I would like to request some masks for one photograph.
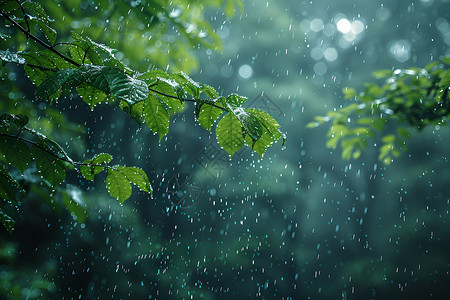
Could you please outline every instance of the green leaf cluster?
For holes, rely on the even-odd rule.
[[[242,108],[248,98],[233,94],[223,98],[212,86],[196,82],[184,72],[172,73],[154,69],[141,73],[130,68],[118,58],[117,51],[93,40],[83,34],[72,32],[68,42],[57,42],[57,23],[49,18],[42,5],[31,1],[2,1],[0,12],[7,22],[29,39],[30,43],[22,51],[0,50],[0,59],[4,64],[11,63],[23,66],[26,74],[37,87],[35,94],[37,98],[51,103],[75,92],[93,109],[98,104],[116,104],[127,114],[141,125],[145,125],[162,139],[169,131],[170,117],[185,109],[185,102],[193,102],[195,106],[194,115],[199,125],[210,131],[217,122],[215,133],[219,145],[231,156],[246,144],[261,156],[276,141],[284,137],[277,122],[273,117],[261,110]],[[99,173],[106,171],[106,185],[108,192],[122,203],[131,196],[131,183],[144,192],[153,193],[147,175],[140,168],[110,165],[113,156],[103,153],[83,162],[73,161],[58,143],[41,132],[27,126],[28,116],[21,114],[5,113],[0,116],[0,148],[3,166],[0,173],[3,178],[0,191],[2,199],[6,201],[16,201],[17,194],[21,192],[21,185],[11,174],[11,169],[16,169],[22,174],[35,168],[50,191],[55,191],[64,180],[68,169],[79,166],[81,175],[88,180],[94,180]],[[207,22],[192,17],[192,13],[184,14],[192,3],[177,1],[175,10],[167,13],[167,7],[157,1],[150,1],[153,5],[118,0],[118,6],[139,6],[139,10],[131,10],[132,14],[140,11],[149,25],[155,17],[159,23],[167,24],[168,19],[198,44],[211,48],[219,43],[216,35]],[[61,200],[73,215],[83,220],[81,211],[73,200],[76,193],[64,189]],[[218,0],[213,4],[219,6],[226,2],[226,15],[232,17],[235,5],[242,7],[241,0],[230,1]],[[2,214],[3,225],[9,226],[10,222],[6,214]],[[47,4],[49,8],[56,9],[51,4]]]
[[[368,140],[376,138],[378,134],[382,134],[378,158],[388,165],[406,149],[406,141],[410,136],[410,129],[421,130],[428,126],[445,125],[447,118],[450,114],[450,102],[449,98],[450,80],[450,57],[445,57],[439,61],[434,62],[423,68],[415,68],[391,70],[381,70],[373,73],[375,78],[384,80],[383,84],[367,83],[364,91],[358,93],[354,89],[348,88],[342,90],[346,99],[352,99],[354,103],[334,111],[330,111],[325,117],[317,116],[314,121],[307,125],[310,129],[331,121],[331,125],[328,134],[327,147],[332,148],[342,147],[342,157],[346,159],[357,158],[361,155],[361,151],[366,149]]]
[[[104,153],[96,155],[91,159],[81,163],[72,160],[58,143],[39,132],[26,126],[29,118],[24,115],[5,114],[0,115],[0,199],[5,203],[16,204],[24,195],[25,189],[19,181],[12,175],[15,168],[22,174],[36,168],[42,182],[49,188],[47,192],[35,191],[42,194],[45,199],[50,197],[45,194],[51,194],[66,179],[66,171],[76,166],[80,166],[80,171],[83,177],[88,180],[94,180],[95,175],[106,169],[108,170],[107,185],[108,192],[122,203],[131,196],[131,182],[143,191],[152,193],[152,189],[148,178],[144,171],[135,167],[113,166],[108,165],[112,159],[111,155]],[[76,198],[74,189],[67,189],[62,191],[62,196],[65,206],[81,220],[86,218],[78,204],[71,199]],[[0,222],[9,230],[13,230],[14,220],[0,206]],[[49,198],[48,202],[54,207],[54,202]]]
[[[91,108],[101,103],[111,103],[118,102],[123,111],[129,115],[141,125],[146,124],[161,140],[169,131],[170,117],[184,109],[184,102],[195,102],[195,118],[204,129],[210,130],[215,122],[219,119],[216,132],[217,139],[221,147],[231,156],[246,144],[261,156],[273,142],[283,137],[278,124],[271,116],[261,111],[241,108],[248,98],[233,94],[227,97],[220,97],[217,91],[209,85],[196,82],[184,72],[170,74],[161,70],[151,70],[141,74],[132,70],[114,56],[117,51],[72,32],[73,41],[60,45],[64,51],[55,48],[51,45],[47,45],[44,51],[27,51],[15,53],[4,51],[0,53],[3,61],[24,65],[28,76],[37,86],[36,94],[38,98],[52,102],[76,89],[78,93]]]
[[[80,171],[83,177],[88,180],[94,180],[95,176],[105,170],[105,167],[108,171],[108,174],[106,178],[106,187],[111,196],[118,199],[121,204],[131,196],[131,182],[142,191],[152,194],[153,191],[146,173],[141,169],[136,167],[114,166],[107,165],[112,161],[113,157],[109,154],[105,153],[101,153],[94,156],[92,159],[84,161],[81,165]]]

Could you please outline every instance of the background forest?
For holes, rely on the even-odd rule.
[[[391,1],[259,1],[175,1],[170,5],[162,1],[40,1],[52,20],[60,42],[69,41],[71,30],[118,50],[116,56],[134,69],[144,72],[154,67],[171,72],[184,71],[195,80],[212,86],[222,95],[237,93],[250,98],[243,106],[261,109],[275,117],[287,137],[285,145],[276,142],[261,158],[247,146],[230,158],[219,146],[214,136],[195,123],[192,102],[171,120],[170,132],[161,139],[113,106],[99,105],[92,110],[77,94],[52,103],[35,99],[35,89],[21,67],[6,63],[0,70],[0,109],[2,113],[16,109],[26,112],[34,126],[59,142],[71,156],[81,161],[101,152],[111,153],[119,164],[141,167],[147,173],[154,194],[134,190],[131,198],[122,205],[106,192],[103,174],[94,182],[85,180],[77,170],[68,171],[63,193],[53,197],[45,188],[36,184],[36,174],[27,171],[23,176],[32,188],[16,208],[16,227],[11,234],[6,228],[0,228],[0,296],[7,299],[225,299],[236,298],[289,299],[444,299],[449,294],[450,248],[449,227],[450,177],[447,141],[450,136],[444,117],[437,123],[424,124],[422,129],[408,127],[407,149],[387,164],[378,158],[383,136],[398,124],[389,124],[366,144],[368,148],[351,160],[343,159],[342,148],[327,148],[327,125],[309,128],[315,117],[347,106],[355,100],[345,98],[343,88],[350,87],[362,92],[366,82],[381,83],[372,76],[373,71],[425,66],[450,54],[449,0]],[[31,42],[22,33],[15,31],[1,16],[0,39],[1,50],[21,50]],[[158,14],[147,14],[148,6],[158,8]]]

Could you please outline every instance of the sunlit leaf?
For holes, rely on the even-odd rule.
[[[210,131],[212,126],[222,114],[223,113],[223,109],[217,107],[207,103],[200,100],[199,100],[196,105],[197,105],[196,110],[196,117],[198,121],[199,124],[207,130]]]
[[[131,196],[132,190],[131,185],[129,181],[124,174],[117,170],[109,169],[108,171],[108,175],[106,179],[106,183],[107,189],[109,193],[112,197],[117,198],[121,204]]]
[[[153,193],[152,186],[151,188],[150,182],[147,175],[142,169],[135,167],[127,167],[119,166],[121,167],[117,167],[117,170],[123,174],[127,179],[130,182],[136,185],[141,190],[146,192]]]
[[[217,140],[220,146],[232,157],[237,150],[241,149],[244,145],[244,139],[242,129],[242,125],[238,118],[232,113],[228,113],[220,120],[217,126],[216,130],[216,134]]]
[[[159,137],[159,141],[161,141],[162,137],[169,132],[169,115],[165,106],[165,104],[159,97],[155,96],[149,96],[144,103],[144,116],[145,122],[150,129],[155,133],[157,133]]]

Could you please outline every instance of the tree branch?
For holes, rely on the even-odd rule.
[[[53,47],[40,39],[28,31],[24,28],[8,15],[2,11],[0,9],[0,14],[6,18],[6,19],[27,36],[27,38],[30,38],[44,47],[57,55],[68,62],[78,67],[82,65],[74,61],[70,58],[66,56],[58,51]]]

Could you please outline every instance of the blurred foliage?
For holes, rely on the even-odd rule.
[[[387,165],[391,163],[394,157],[398,157],[402,151],[406,151],[406,141],[410,136],[410,128],[421,130],[428,126],[444,126],[450,113],[450,100],[448,95],[450,87],[450,57],[446,57],[439,61],[434,62],[423,68],[416,68],[376,71],[373,75],[378,79],[384,79],[384,83],[380,85],[372,83],[366,83],[366,89],[358,94],[353,88],[347,88],[343,90],[346,99],[353,99],[355,103],[336,110],[331,111],[324,117],[315,117],[316,121],[308,124],[308,127],[316,127],[328,122],[332,123],[327,135],[328,136],[327,147],[335,149],[340,145],[343,159],[356,159],[360,157],[362,151],[367,148],[368,141],[375,138],[378,133],[382,134],[378,158]]]
[[[17,250],[15,244],[8,242],[3,242],[0,247],[0,259],[1,263],[0,268],[0,294],[3,299],[40,299],[43,297],[48,298],[56,291],[56,287],[53,282],[49,280],[48,276],[56,271],[51,266],[47,266],[45,271],[46,275],[36,272],[29,266],[24,266],[17,263]],[[27,277],[23,275],[27,273]]]
[[[88,36],[100,43],[108,44],[120,50],[117,56],[132,68],[142,72],[155,68],[169,68],[173,71],[182,71],[189,72],[198,68],[198,62],[192,52],[200,47],[215,50],[220,50],[222,46],[218,35],[204,16],[206,9],[217,9],[223,7],[227,16],[232,18],[236,9],[242,10],[243,5],[241,0],[215,0],[211,1],[201,0],[193,1],[179,0],[175,1],[155,0],[143,0],[135,1],[127,0],[111,1],[107,0],[97,1],[90,0],[82,1],[63,1],[38,1],[49,15],[48,20],[52,23],[51,27],[42,27],[39,19],[32,22],[41,28],[51,45],[55,45],[57,34],[59,40],[67,40],[72,31],[84,36]],[[18,43],[15,48],[20,50],[23,44]],[[30,5],[26,4],[24,9],[28,9]]]

